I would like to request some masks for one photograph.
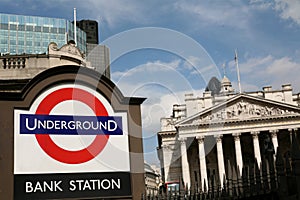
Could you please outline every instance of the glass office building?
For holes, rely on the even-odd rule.
[[[43,17],[33,16],[27,16],[7,14],[0,14],[0,50],[1,54],[24,54],[22,53],[31,54],[38,54],[47,52],[47,48],[50,42],[54,42],[60,47],[65,44],[66,44],[68,40],[74,39],[74,25],[70,21],[63,19]],[[77,39],[77,45],[82,52],[86,52],[86,33],[77,27],[76,31]]]

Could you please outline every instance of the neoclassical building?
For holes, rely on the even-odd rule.
[[[221,82],[219,80],[219,89],[208,89],[204,92],[202,97],[197,97],[192,94],[185,94],[185,103],[181,105],[173,105],[173,112],[171,117],[166,117],[161,119],[161,129],[158,133],[158,154],[161,165],[163,179],[165,183],[172,182],[182,183],[192,189],[204,189],[204,183],[207,184],[212,174],[216,175],[218,180],[222,185],[228,169],[229,164],[236,173],[242,174],[242,170],[243,166],[248,166],[256,160],[259,166],[267,151],[274,149],[274,155],[278,146],[283,154],[288,153],[291,141],[291,133],[297,133],[298,127],[300,127],[300,93],[294,95],[291,84],[282,85],[281,90],[273,90],[271,86],[264,87],[262,91],[239,93],[235,92],[229,79],[225,75]]]

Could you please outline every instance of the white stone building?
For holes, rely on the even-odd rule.
[[[161,177],[159,173],[156,169],[155,166],[152,166],[146,163],[144,163],[144,167],[145,173],[144,172],[145,180],[145,191],[147,195],[157,195],[159,191],[159,189],[161,182]]]
[[[229,163],[237,173],[242,174],[242,170],[243,166],[248,166],[256,161],[260,164],[262,159],[269,147],[273,145],[275,154],[278,146],[283,154],[288,153],[290,146],[291,133],[296,132],[300,124],[300,94],[294,94],[290,84],[282,85],[281,90],[272,90],[272,86],[264,87],[262,91],[239,93],[234,92],[230,80],[224,76],[221,82],[221,87],[217,94],[212,95],[212,91],[205,91],[202,97],[196,97],[192,94],[185,94],[185,103],[181,105],[173,105],[173,112],[172,117],[161,118],[161,129],[158,133],[158,155],[161,163],[163,180],[165,183],[172,182],[182,183],[192,189],[200,190],[204,188],[204,182],[206,185],[212,174],[216,174],[219,182],[223,184],[223,178],[226,174]]]

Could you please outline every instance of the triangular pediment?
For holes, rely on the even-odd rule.
[[[260,120],[287,117],[300,116],[300,109],[299,107],[282,102],[274,101],[258,97],[252,96],[245,94],[240,94],[223,102],[213,106],[181,121],[176,124],[176,126],[185,126],[206,124],[217,123],[229,123],[245,121],[254,120]]]

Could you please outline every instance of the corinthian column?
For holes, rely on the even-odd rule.
[[[170,177],[169,176],[169,172],[171,161],[171,150],[170,150],[168,145],[164,144],[162,146],[163,160],[164,176],[164,181],[167,182],[168,182]]]
[[[183,181],[185,185],[185,186],[189,187],[185,189],[190,189],[190,177],[189,166],[187,154],[187,149],[186,142],[187,138],[180,138],[179,141],[180,139],[181,149],[181,156],[182,172]]]
[[[294,132],[297,139],[296,131],[299,129],[295,128],[289,128],[288,130],[290,133],[290,141],[292,145],[292,140],[293,136],[292,135],[294,130]]]
[[[276,156],[278,145],[278,141],[277,136],[278,130],[270,130],[272,141],[274,149],[275,154]]]
[[[236,157],[237,166],[239,169],[240,174],[242,174],[243,163],[242,156],[240,141],[240,136],[241,134],[239,133],[235,133],[234,135],[233,133],[235,145]]]
[[[206,188],[208,185],[207,173],[206,164],[206,160],[205,156],[206,156],[205,152],[204,143],[204,138],[206,137],[202,136],[197,136],[196,138],[198,141],[199,154],[200,166],[200,172],[201,178],[202,190],[204,190],[204,181],[206,184]]]
[[[223,156],[222,139],[222,135],[217,135],[216,138],[217,153],[218,167],[219,175],[220,185],[223,186],[223,181],[225,180],[223,180],[225,172],[224,158]]]
[[[251,132],[252,137],[253,137],[254,153],[256,159],[259,167],[260,167],[261,161],[260,147],[259,142],[259,132],[257,131],[253,131],[255,132]]]

